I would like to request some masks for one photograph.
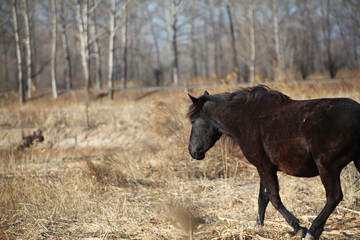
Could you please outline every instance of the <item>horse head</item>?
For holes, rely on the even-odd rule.
[[[203,107],[207,101],[218,102],[224,100],[218,95],[210,95],[206,90],[203,96],[196,98],[190,95],[189,96],[193,104],[190,108],[189,112],[189,116],[192,126],[189,145],[188,149],[190,154],[194,159],[201,160],[205,158],[205,153],[219,140],[222,135],[222,133],[216,125],[215,121],[211,116],[210,110],[206,111],[203,108]]]

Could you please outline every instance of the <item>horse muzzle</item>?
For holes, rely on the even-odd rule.
[[[205,153],[201,152],[192,152],[190,149],[189,152],[193,159],[199,160],[203,160],[205,157]]]

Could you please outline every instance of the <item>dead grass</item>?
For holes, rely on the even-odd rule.
[[[117,93],[114,103],[103,98],[91,101],[88,110],[90,128],[86,126],[86,111],[82,93],[63,94],[56,102],[47,96],[40,96],[23,106],[18,106],[16,97],[10,96],[0,99],[0,239],[288,239],[292,238],[292,230],[272,206],[268,207],[264,227],[255,226],[259,178],[254,167],[248,163],[239,150],[235,149],[226,141],[219,141],[203,161],[192,160],[187,151],[190,124],[185,117],[189,102],[187,94],[180,90],[150,92],[144,91]],[[360,220],[359,174],[351,163],[342,173],[342,184],[345,198],[328,220],[322,239],[360,239]],[[326,202],[320,178],[302,179],[279,174],[281,195],[285,205],[298,217],[303,225],[308,227]],[[295,99],[345,96],[360,101],[360,80],[349,81],[270,84],[274,88],[284,92]],[[23,151],[17,148],[21,141],[22,132],[30,133],[37,129],[43,130],[45,141]],[[212,93],[236,90],[232,84],[226,84],[208,90]],[[190,94],[199,95],[206,89],[194,89]]]

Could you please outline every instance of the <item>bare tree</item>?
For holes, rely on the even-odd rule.
[[[282,63],[282,56],[280,50],[280,40],[279,33],[278,14],[278,9],[277,0],[272,0],[272,4],[273,24],[273,29],[275,49],[274,63],[275,65],[275,75],[274,77],[275,81],[282,81],[282,67],[281,69]]]
[[[254,15],[255,11],[254,7],[255,3],[255,0],[250,0],[249,9],[248,8],[249,13],[250,29],[250,70],[250,77],[249,81],[252,83],[256,82],[255,81],[255,58],[256,54],[255,41],[255,22]]]
[[[110,12],[109,25],[109,42],[108,47],[109,45],[108,52],[108,79],[109,97],[112,101],[113,99],[113,80],[114,82],[113,75],[113,62],[114,50],[115,26],[116,6],[116,2],[115,0],[111,0]]]
[[[78,37],[80,44],[80,48],[81,64],[83,72],[83,75],[85,83],[85,88],[87,92],[90,86],[90,83],[88,67],[88,59],[89,55],[88,48],[88,34],[86,30],[87,30],[88,18],[87,19],[88,14],[87,1],[84,1],[83,5],[82,3],[81,5],[81,0],[77,0],[76,7],[76,14],[78,29],[79,30]]]
[[[210,45],[211,39],[207,36],[209,30],[208,29],[206,25],[204,27],[205,34],[203,34],[203,41],[204,43],[202,48],[199,49],[201,49],[201,53],[200,56],[204,65],[205,74],[205,78],[208,79],[210,78]],[[214,58],[216,58],[215,56]]]
[[[152,16],[153,13],[149,10],[149,6],[147,6],[145,10],[147,15],[146,17],[148,20],[150,25],[149,28],[151,36],[153,40],[155,50],[156,58],[156,67],[153,68],[153,72],[155,79],[155,85],[158,86],[160,85],[161,80],[163,72],[163,68],[160,57],[161,52],[160,50],[158,34],[156,31],[156,29],[153,17]]]
[[[122,32],[122,44],[123,52],[122,71],[122,75],[121,79],[122,87],[124,90],[126,88],[127,76],[127,67],[128,61],[127,63],[128,37],[128,6],[129,0],[125,0],[124,4],[123,2],[122,18],[123,16],[122,23],[123,21]]]
[[[229,20],[230,29],[231,39],[231,43],[233,51],[233,68],[237,76],[237,80],[238,84],[240,82],[239,65],[237,55],[236,41],[235,36],[233,24],[231,12],[230,5],[227,5],[227,12]]]
[[[346,37],[347,39],[347,37],[342,26],[340,22],[341,15],[339,10],[338,9],[334,9],[334,16],[336,23],[336,24],[338,27],[341,38],[344,44],[344,49],[346,53],[347,57],[348,58],[352,68],[355,69],[356,67],[356,63],[355,58],[352,57],[352,53],[351,53],[349,45],[347,43]]]
[[[13,17],[14,33],[16,50],[17,64],[17,68],[19,87],[20,102],[21,104],[25,103],[25,90],[23,78],[22,73],[22,61],[20,45],[19,32],[18,22],[17,9],[17,2],[16,0],[12,0],[12,4],[11,5]]]
[[[352,35],[353,35],[352,39],[352,43],[351,43],[353,55],[354,56],[355,68],[360,69],[359,53],[360,49],[360,30],[359,32],[360,26],[359,16],[360,14],[360,2],[358,1],[350,1],[346,2],[348,3],[350,9],[349,14],[346,15],[351,17],[350,18],[350,25],[348,28]]]
[[[57,92],[56,73],[56,48],[57,28],[57,21],[56,6],[56,2],[55,0],[51,0],[52,21],[52,35],[51,54],[51,75],[52,91],[53,97],[55,100],[58,96]]]
[[[71,89],[72,87],[72,81],[71,62],[70,53],[68,37],[67,25],[65,9],[65,1],[63,0],[61,2],[61,26],[62,30],[61,32],[62,44],[64,55],[64,76],[66,89]]]
[[[95,78],[96,86],[99,90],[102,86],[102,73],[101,64],[100,43],[97,28],[97,19],[96,10],[97,6],[101,1],[101,0],[96,4],[95,5],[95,0],[92,1],[92,6],[90,11],[90,15],[92,15],[92,24],[90,24],[90,31],[91,41],[89,41],[89,45],[93,46],[93,55],[92,53],[95,63]]]
[[[314,67],[314,46],[316,43],[316,38],[314,30],[313,21],[312,15],[314,10],[313,1],[297,1],[298,17],[297,24],[299,24],[298,29],[294,34],[292,41],[295,51],[294,64],[295,62],[296,68],[301,74],[302,79],[306,79],[313,69]]]
[[[168,34],[170,34],[171,38],[171,44],[173,53],[172,74],[173,83],[178,86],[180,84],[179,65],[178,51],[177,40],[178,26],[177,26],[180,13],[183,11],[184,5],[184,0],[171,0],[171,13],[170,28],[168,28]]]
[[[207,5],[207,9],[209,12],[209,18],[208,20],[210,24],[211,28],[211,33],[212,39],[211,39],[214,46],[213,55],[213,60],[214,64],[213,71],[218,75],[223,76],[225,71],[224,62],[223,46],[221,38],[221,34],[220,30],[223,29],[222,23],[223,25],[222,16],[221,5],[218,5],[222,2],[210,2],[210,4],[206,4]],[[218,18],[217,19],[214,12],[217,10],[221,12],[218,14]],[[213,5],[209,5],[211,4],[215,4]]]
[[[325,38],[325,43],[327,60],[325,63],[325,65],[329,72],[330,76],[331,79],[335,78],[336,72],[337,72],[339,67],[336,59],[332,51],[332,26],[330,22],[331,12],[331,1],[327,0],[325,10],[323,12],[325,18],[325,22],[323,25],[323,31]]]
[[[24,21],[25,39],[24,39],[26,54],[26,73],[28,98],[32,98],[32,54],[30,41],[31,41],[30,31],[29,22],[29,15],[28,0],[23,1],[24,6],[22,12],[24,17]]]
[[[191,14],[191,51],[192,67],[191,76],[193,77],[197,77],[198,75],[197,56],[197,52],[196,27],[196,10],[198,5],[198,1],[192,1]]]
[[[126,15],[129,3],[132,1],[128,0],[124,1],[122,7],[118,12],[116,9],[116,2],[115,0],[111,0],[110,12],[109,25],[108,29],[109,31],[109,37],[108,60],[108,78],[109,98],[113,100],[113,93],[114,81],[113,77],[114,55],[115,48],[114,43],[116,32],[120,26],[120,24],[116,24],[115,21],[119,15]],[[127,15],[123,19],[123,32],[123,45],[127,45],[127,41],[126,39],[127,37],[127,27],[125,23],[127,20]],[[123,65],[127,65],[127,46],[124,49],[123,54]],[[123,82],[122,80],[122,87],[125,88],[126,86],[126,80],[125,82],[126,77],[123,75],[125,77]]]

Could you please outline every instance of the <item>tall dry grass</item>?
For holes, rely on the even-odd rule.
[[[23,106],[18,106],[16,98],[1,99],[0,107],[0,179],[0,239],[288,239],[292,237],[291,229],[280,215],[272,206],[268,207],[264,227],[255,226],[259,178],[254,167],[248,163],[239,150],[224,140],[218,142],[203,161],[193,161],[187,152],[190,125],[185,116],[190,102],[182,90],[163,91],[136,91],[117,94],[114,102],[101,98],[92,100],[86,111],[85,98],[81,93],[62,94],[57,101],[47,96],[41,96]],[[351,163],[342,173],[342,184],[345,198],[329,219],[322,239],[356,239],[360,237],[360,215],[359,174]],[[308,228],[325,203],[325,194],[319,178],[303,179],[292,177],[279,173],[282,201],[300,220]],[[360,101],[360,80],[351,81],[269,84],[274,88],[283,92],[296,99],[345,96]],[[29,133],[36,129],[42,129],[46,141],[27,149],[16,148],[21,142],[22,132]],[[233,91],[236,87],[229,84],[209,89],[210,93]],[[205,89],[195,89],[190,92],[196,96],[202,94]]]

